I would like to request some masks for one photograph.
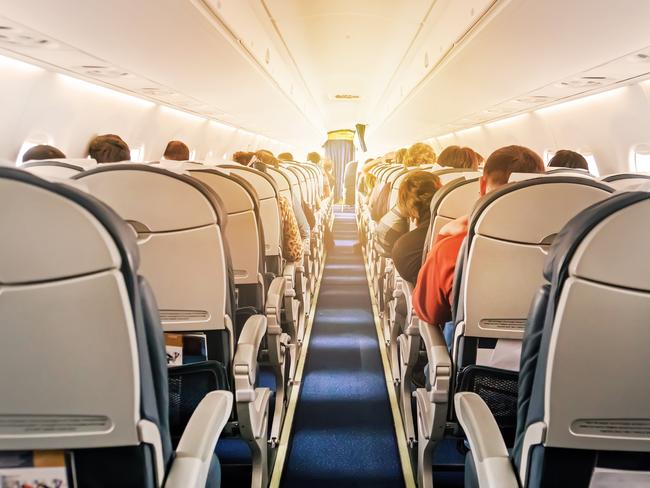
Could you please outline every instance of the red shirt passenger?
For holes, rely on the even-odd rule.
[[[452,291],[458,254],[463,241],[467,234],[468,216],[453,221],[442,228],[419,273],[412,299],[412,303],[418,317],[428,324],[442,326],[452,318]],[[528,148],[520,146],[508,146],[499,149],[492,153],[486,162],[480,182],[480,192],[482,196],[506,184],[512,173],[544,173],[544,164],[540,156]]]

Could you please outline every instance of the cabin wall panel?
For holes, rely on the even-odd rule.
[[[433,139],[438,150],[452,144],[469,146],[480,152],[486,157],[494,150],[505,145],[516,144],[528,146],[542,155],[547,150],[569,149],[593,153],[601,174],[630,170],[630,151],[639,143],[650,143],[650,82],[643,82],[524,114]]]
[[[275,152],[290,148],[264,137],[157,104],[8,58],[0,58],[0,105],[2,112],[0,119],[0,159],[15,161],[23,142],[49,143],[63,150],[68,157],[86,157],[88,141],[97,134],[114,133],[122,136],[132,149],[144,148],[144,160],[155,160],[161,157],[167,142],[172,139],[182,139],[191,149],[195,149],[197,159],[219,160],[237,150],[266,148]]]

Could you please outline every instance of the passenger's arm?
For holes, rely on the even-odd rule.
[[[480,488],[518,488],[519,484],[511,462],[510,461],[508,451],[498,426],[488,407],[479,395],[469,392],[463,392],[455,394],[455,410],[460,423],[469,441],[472,456],[475,464]]]
[[[205,487],[208,473],[218,439],[231,414],[233,399],[232,393],[227,391],[214,391],[207,394],[199,404],[192,415],[184,431],[176,450],[175,455],[165,486],[169,488]]]

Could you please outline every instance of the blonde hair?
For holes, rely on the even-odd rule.
[[[436,161],[436,155],[432,147],[424,143],[415,143],[408,149],[406,157],[404,160],[404,166],[418,166],[426,164],[434,164]]]
[[[403,215],[416,219],[419,222],[425,220],[430,211],[430,203],[436,191],[442,186],[439,177],[432,173],[424,171],[411,171],[404,179],[400,185],[398,192],[398,205]]]

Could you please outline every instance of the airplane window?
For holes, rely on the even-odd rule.
[[[130,157],[131,161],[138,162],[143,162],[144,154],[144,146],[142,146],[135,148],[131,148],[130,153]]]
[[[21,145],[16,161],[16,166],[20,166],[22,164],[22,160],[23,156],[28,150],[37,145],[38,145],[38,143],[27,141],[26,141]]]
[[[544,162],[547,167],[550,161],[553,157],[555,155],[555,151],[549,150],[545,150],[543,156]]]
[[[638,145],[634,150],[634,170],[637,172],[650,172],[650,145]]]
[[[189,160],[193,161],[196,160],[196,149],[192,149],[190,153]]]

